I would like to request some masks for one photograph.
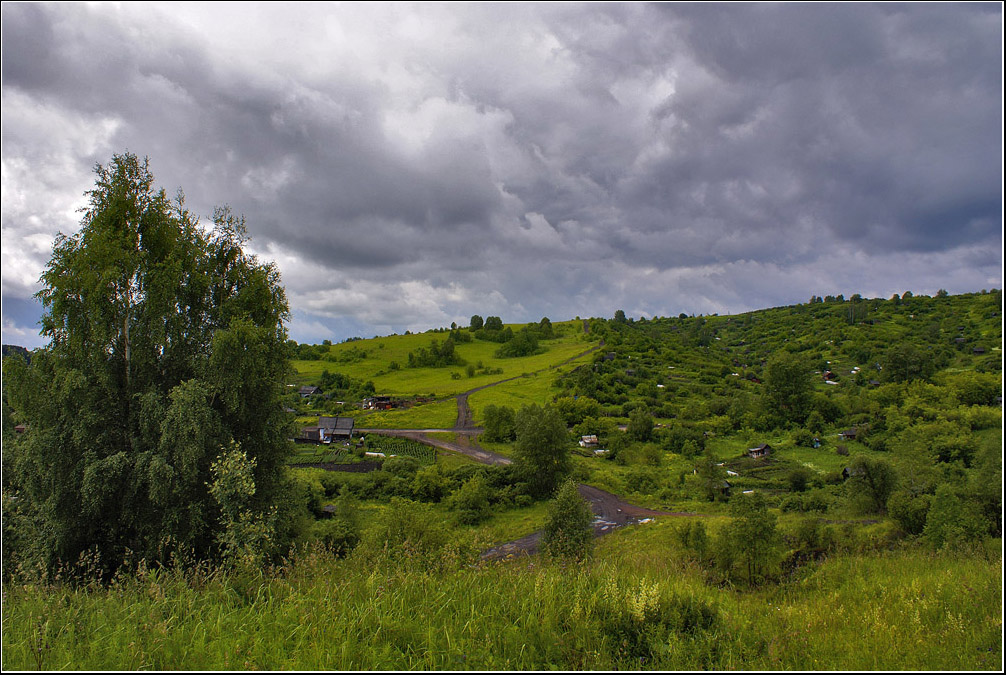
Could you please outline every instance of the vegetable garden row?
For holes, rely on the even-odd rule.
[[[366,440],[367,451],[384,453],[386,457],[397,456],[405,456],[417,458],[423,465],[436,463],[436,450],[432,447],[412,440],[374,435],[367,435]]]

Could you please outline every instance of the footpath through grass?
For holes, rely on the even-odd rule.
[[[596,345],[596,340],[570,327],[563,327],[558,338],[541,341],[542,353],[516,358],[499,358],[494,355],[500,344],[478,340],[456,345],[455,353],[469,364],[500,372],[467,376],[466,365],[431,368],[407,368],[408,354],[429,346],[434,339],[441,343],[448,338],[448,333],[430,333],[402,336],[391,336],[338,344],[330,347],[331,360],[312,361],[296,360],[290,361],[297,373],[295,380],[300,384],[317,381],[323,371],[337,372],[357,380],[374,382],[376,393],[395,396],[428,395],[440,396],[460,394],[471,389],[554,366]]]

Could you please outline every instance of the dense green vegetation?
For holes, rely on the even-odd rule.
[[[515,562],[471,565],[471,551],[445,540],[432,551],[409,545],[402,557],[363,556],[368,541],[343,561],[324,553],[298,554],[281,567],[256,573],[146,571],[116,580],[112,587],[15,585],[5,588],[4,669],[330,669],[467,670],[471,669],[864,670],[1001,670],[1002,569],[999,553],[891,551],[838,554],[783,583],[747,593],[709,585],[673,541],[674,522],[667,520],[631,527],[599,540],[591,563],[576,565]]]
[[[142,558],[149,564],[164,563],[180,550],[192,550],[199,558],[221,558],[235,546],[234,531],[260,523],[267,531],[253,536],[278,551],[292,544],[290,486],[282,469],[289,453],[290,422],[281,407],[282,381],[288,369],[285,351],[287,305],[276,268],[244,252],[246,236],[243,220],[220,208],[208,233],[197,224],[180,195],[174,202],[155,187],[147,163],[128,153],[94,169],[97,176],[78,233],[57,238],[37,296],[46,308],[40,323],[51,345],[33,353],[30,364],[16,356],[5,361],[3,452],[4,526],[3,549],[5,575],[19,566],[43,569],[49,579],[62,564],[89,555],[108,576]],[[26,431],[15,435],[11,421],[25,425]],[[240,524],[232,518],[235,507],[243,513]]]
[[[954,296],[812,297],[810,303],[731,316],[591,320],[509,326],[497,315],[425,333],[309,346],[285,340],[285,301],[273,269],[244,254],[241,221],[221,210],[211,234],[202,234],[182,206],[154,191],[147,167],[128,154],[101,168],[80,235],[59,241],[43,279],[49,348],[5,359],[3,413],[3,669],[881,669],[1002,669],[1002,300],[1000,290]],[[293,445],[294,419],[309,425],[321,414],[352,415],[358,428],[452,428],[458,412],[454,396],[468,391],[483,446],[513,463],[491,466],[411,440],[369,434],[363,444]],[[577,491],[578,481],[614,493],[635,505],[672,512],[593,539],[590,508]],[[542,555],[490,561],[481,552],[540,530]],[[362,410],[361,402],[379,393],[396,398],[396,410]],[[438,438],[464,450],[474,432],[457,429]]]

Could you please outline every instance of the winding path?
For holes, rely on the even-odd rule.
[[[454,429],[391,429],[357,428],[357,432],[405,438],[468,456],[481,463],[492,465],[504,465],[512,463],[510,458],[487,450],[479,446],[476,439],[483,429],[474,426],[473,416],[468,404],[469,395],[490,387],[520,379],[522,374],[478,387],[457,395],[458,416]],[[578,490],[581,496],[588,501],[595,516],[593,527],[595,536],[601,536],[625,525],[645,521],[657,516],[692,516],[698,514],[650,510],[629,503],[613,494],[585,484],[578,484]],[[516,540],[496,545],[481,554],[483,559],[496,559],[537,553],[543,532],[539,531]],[[597,350],[602,346],[597,345],[560,363],[532,372],[536,374],[565,365]],[[431,437],[431,433],[454,433],[456,440],[448,441]]]

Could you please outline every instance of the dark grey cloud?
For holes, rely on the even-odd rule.
[[[1002,9],[991,4],[535,4],[415,5],[145,4],[3,3],[3,282],[5,334],[22,330],[28,321],[20,303],[31,296],[54,232],[73,229],[92,165],[126,149],[150,157],[159,184],[185,190],[190,206],[204,215],[223,202],[245,215],[255,250],[279,263],[294,308],[293,336],[314,339],[448,324],[477,312],[519,321],[612,313],[618,306],[633,314],[740,311],[829,293],[958,292],[1002,285]]]

